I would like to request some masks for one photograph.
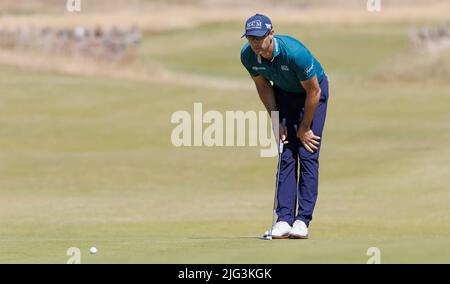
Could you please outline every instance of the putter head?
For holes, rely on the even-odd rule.
[[[265,240],[272,240],[273,239],[271,235],[263,235],[262,237],[258,237],[258,239]]]
[[[272,233],[270,229],[269,231],[264,234],[262,238],[262,239],[267,240],[272,240]]]

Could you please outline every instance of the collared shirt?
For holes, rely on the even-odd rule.
[[[241,51],[241,61],[244,66],[253,77],[260,75],[273,83],[282,89],[288,92],[306,92],[301,85],[300,81],[308,80],[312,78],[316,75],[319,83],[325,75],[321,64],[301,42],[289,36],[281,35],[274,35],[274,44],[273,59],[270,61],[254,53],[248,42],[244,46]]]

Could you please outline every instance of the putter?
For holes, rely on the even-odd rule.
[[[267,236],[264,236],[264,239],[268,240],[272,240],[272,231],[275,224],[277,215],[276,212],[277,206],[277,202],[278,184],[280,171],[281,163],[281,154],[283,153],[284,143],[279,138],[279,146],[278,148],[279,152],[278,159],[277,172],[275,188],[275,193],[273,211],[272,225]],[[284,127],[286,126],[286,120],[284,117],[281,124],[283,128]]]

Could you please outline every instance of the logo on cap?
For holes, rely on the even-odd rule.
[[[260,20],[255,20],[253,21],[252,21],[248,23],[247,24],[247,29],[260,29],[262,28],[262,24]]]

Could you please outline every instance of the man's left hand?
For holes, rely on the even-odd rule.
[[[306,149],[308,151],[312,153],[313,153],[318,150],[318,147],[320,143],[320,137],[315,135],[311,129],[310,128],[300,127],[300,128],[297,132],[297,136],[300,140]]]

